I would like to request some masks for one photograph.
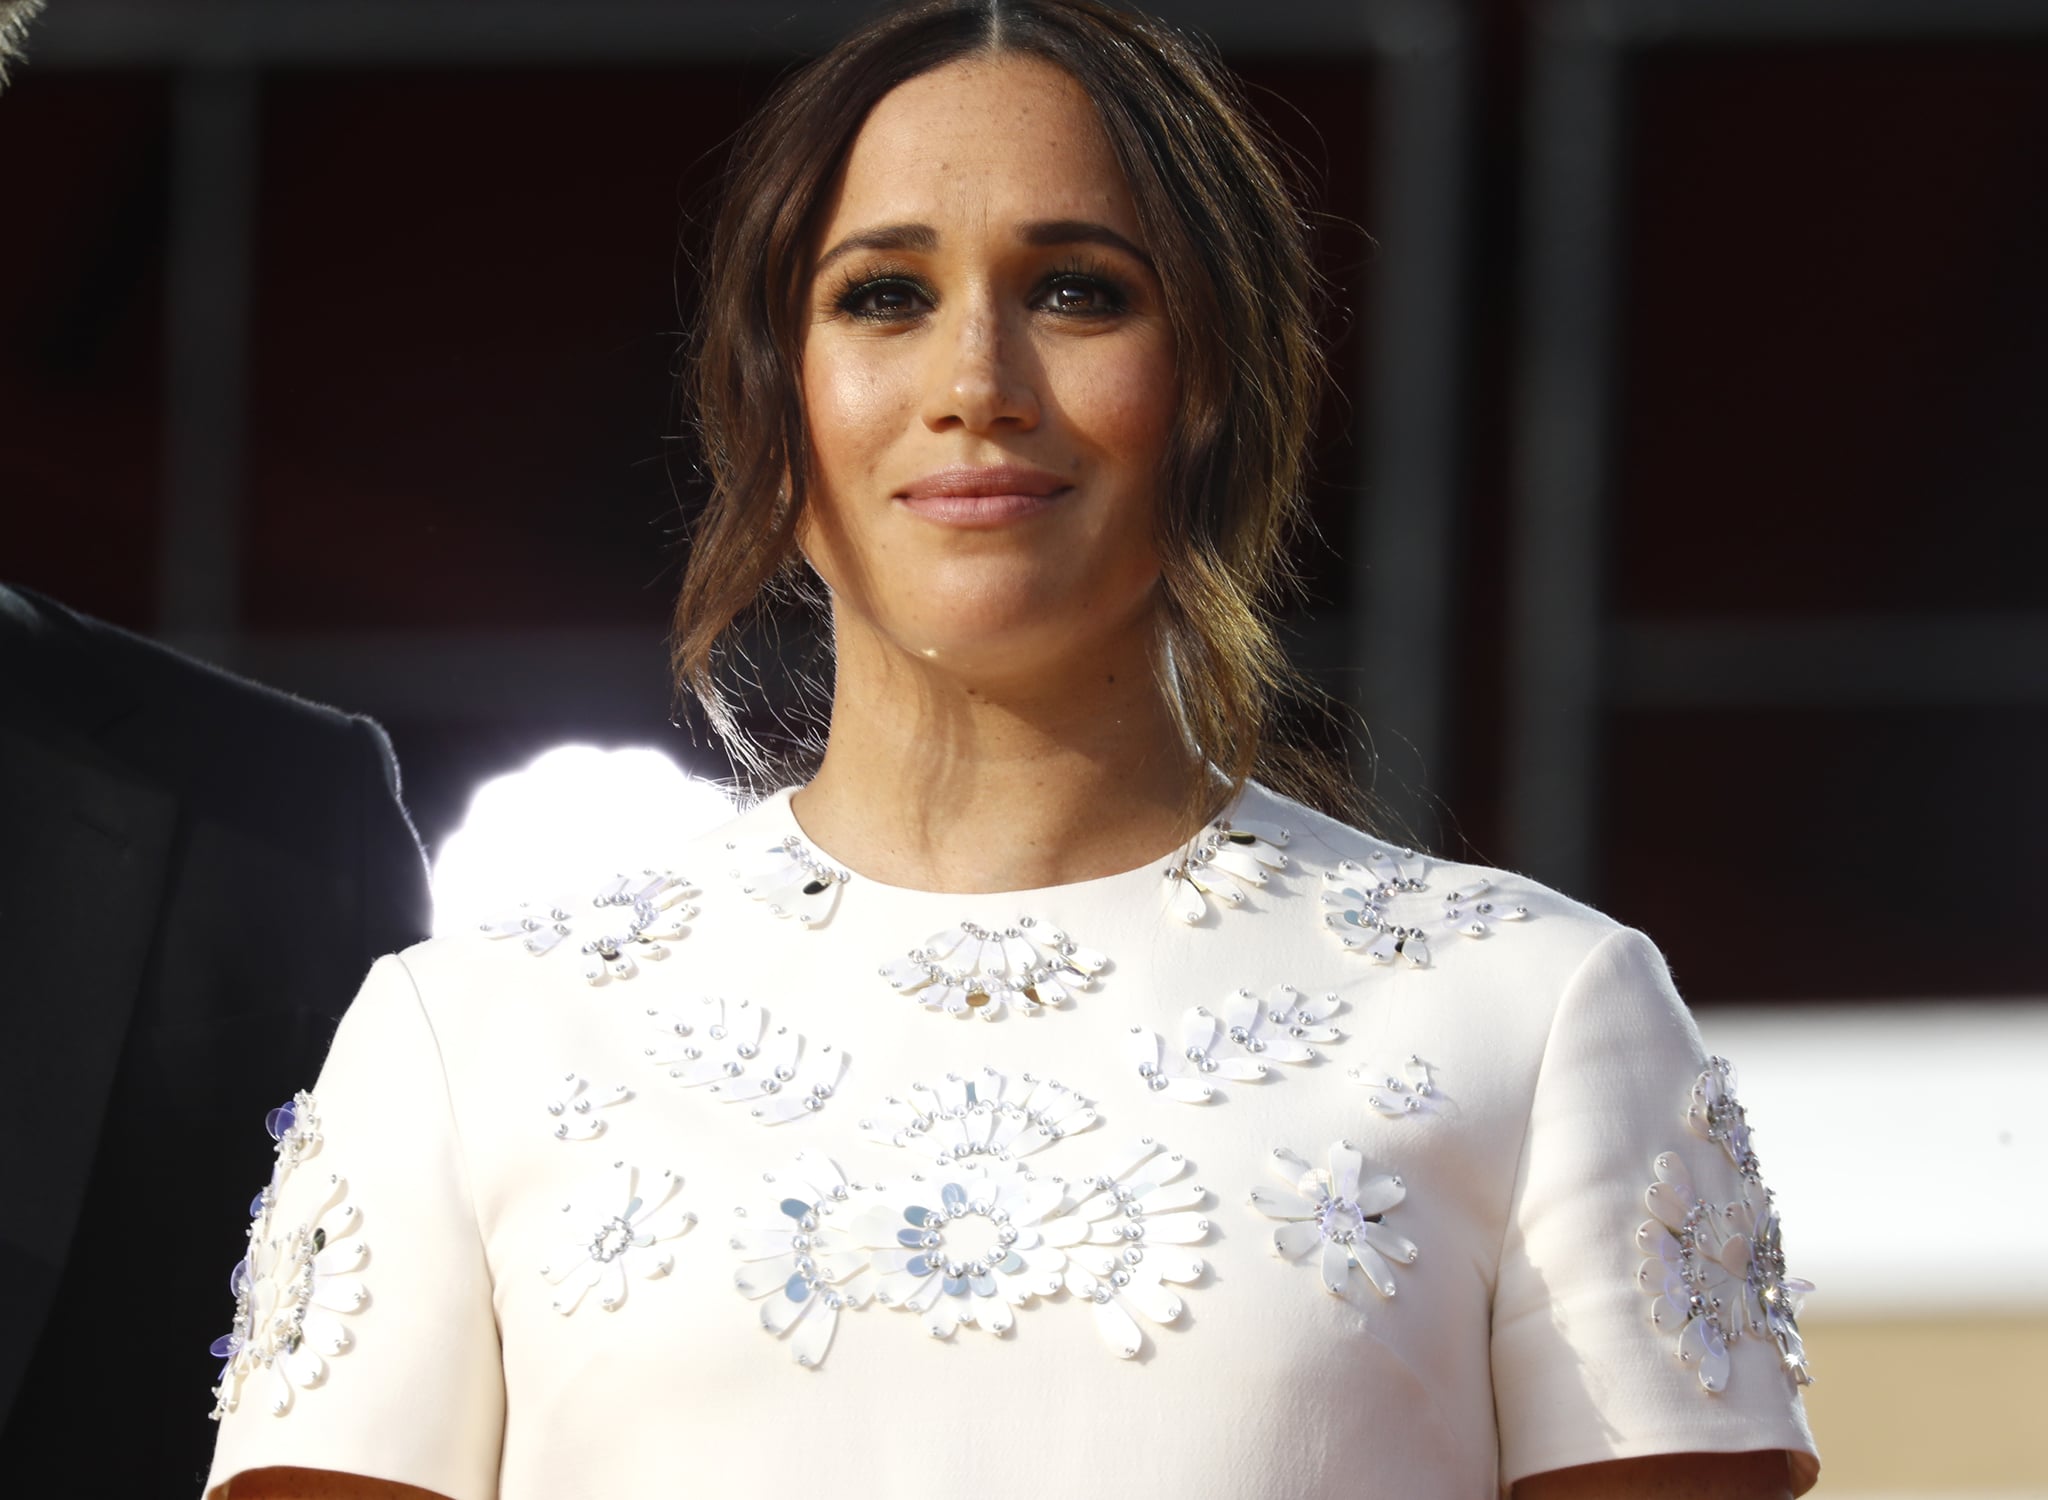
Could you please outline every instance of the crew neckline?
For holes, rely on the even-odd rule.
[[[846,872],[851,882],[903,897],[964,901],[1003,901],[1063,898],[1133,882],[1140,875],[1162,880],[1177,863],[1185,859],[1201,836],[1201,830],[1186,840],[1126,869],[1081,880],[1034,887],[975,892],[946,892],[895,884],[864,873],[858,866],[840,858],[803,828],[790,803],[799,786],[790,785],[771,794],[739,817],[739,823],[757,820],[777,826],[779,836],[792,834],[835,869]],[[1218,820],[1226,821],[1236,818],[1256,793],[1270,795],[1262,786],[1248,781],[1239,796],[1204,826],[1204,831]]]

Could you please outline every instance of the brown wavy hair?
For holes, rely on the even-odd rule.
[[[1175,343],[1182,409],[1165,465],[1155,527],[1161,570],[1157,671],[1191,748],[1236,791],[1249,776],[1357,822],[1357,796],[1338,759],[1292,729],[1304,705],[1328,716],[1327,700],[1289,664],[1270,619],[1275,595],[1294,583],[1288,548],[1300,514],[1310,434],[1324,375],[1308,229],[1283,155],[1271,146],[1233,80],[1206,45],[1156,20],[1091,0],[931,0],[890,9],[787,78],[736,140],[701,273],[703,301],[683,385],[711,495],[697,525],[675,615],[671,660],[679,687],[692,691],[743,773],[772,782],[803,770],[804,750],[774,758],[743,731],[728,684],[742,631],[776,595],[811,593],[794,537],[812,476],[799,379],[811,255],[829,190],[869,110],[900,83],[958,60],[1008,54],[1044,59],[1072,75],[1093,100],[1129,186],[1161,282]]]
[[[43,0],[0,0],[0,89],[4,89],[9,81],[8,64],[20,60],[25,56],[25,41],[30,24],[43,9]]]

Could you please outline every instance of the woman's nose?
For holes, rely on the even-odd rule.
[[[1040,413],[1033,356],[1020,332],[1007,327],[998,309],[984,306],[963,309],[935,343],[925,399],[924,423],[935,432],[954,425],[981,434],[1006,426],[1026,431],[1036,426]]]

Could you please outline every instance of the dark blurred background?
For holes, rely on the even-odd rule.
[[[1212,35],[1316,184],[1338,382],[1325,419],[1306,600],[1289,618],[1302,660],[1371,723],[1377,756],[1358,760],[1393,820],[1446,851],[1522,867],[1655,933],[1694,1002],[2038,996],[2048,965],[2048,421],[2048,5],[1937,0],[1451,5],[1159,3],[1153,8]],[[563,741],[653,746],[710,775],[724,762],[671,722],[663,650],[691,476],[678,456],[672,376],[693,293],[686,261],[726,139],[790,62],[827,45],[864,6],[697,0],[55,1],[0,107],[0,576],[389,727],[430,853],[458,824],[472,787]]]

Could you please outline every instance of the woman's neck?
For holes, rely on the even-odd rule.
[[[1160,690],[1146,640],[1109,643],[1085,664],[1003,680],[985,674],[975,681],[848,632],[840,637],[830,732],[819,772],[791,803],[803,830],[830,856],[879,881],[918,889],[967,893],[1028,889],[1089,879],[1137,867],[1174,849],[1198,827],[1205,773],[1188,751]]]

